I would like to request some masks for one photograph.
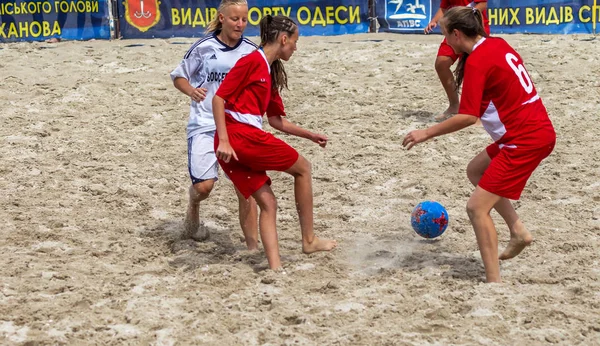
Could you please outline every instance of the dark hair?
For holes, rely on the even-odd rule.
[[[284,32],[290,35],[294,34],[298,28],[296,23],[288,17],[282,15],[272,16],[267,14],[260,22],[260,39],[261,37],[260,47],[264,47],[267,44],[275,42],[278,38],[280,33]],[[280,91],[284,88],[287,88],[287,74],[281,61],[278,59],[271,64],[271,72],[272,88]]]
[[[444,28],[447,33],[452,33],[455,29],[462,32],[467,37],[472,38],[479,36],[487,37],[483,24],[483,15],[476,7],[467,7],[459,6],[449,9],[445,14],[440,23]],[[459,89],[462,83],[464,76],[464,69],[466,61],[469,55],[465,53],[463,53],[454,72],[456,80],[456,88]]]

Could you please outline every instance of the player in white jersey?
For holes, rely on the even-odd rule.
[[[248,8],[246,0],[222,0],[217,14],[207,28],[207,35],[192,45],[177,68],[171,72],[171,77],[176,88],[191,98],[190,116],[187,127],[188,149],[188,166],[192,185],[189,190],[189,202],[185,223],[185,236],[201,241],[209,237],[208,229],[199,222],[199,203],[208,197],[214,186],[214,182],[218,179],[218,165],[213,146],[216,129],[212,109],[212,98],[228,72],[240,58],[256,50],[258,46],[242,36],[247,24]],[[251,197],[247,199],[236,189],[239,201],[239,218],[248,249],[253,250],[258,248],[258,221],[256,201]]]

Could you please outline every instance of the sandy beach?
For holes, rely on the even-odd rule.
[[[592,345],[600,343],[600,108],[600,39],[584,35],[502,35],[522,56],[559,136],[554,152],[537,168],[515,208],[536,240],[517,258],[501,263],[502,284],[484,284],[484,270],[465,206],[473,188],[466,177],[466,164],[492,140],[478,125],[419,145],[407,152],[401,142],[408,131],[434,124],[433,117],[446,108],[448,102],[432,65],[442,36],[377,34],[300,38],[297,52],[287,64],[290,90],[283,94],[290,122],[330,136],[325,150],[310,141],[276,133],[312,162],[316,231],[319,236],[336,239],[340,245],[333,252],[303,255],[290,175],[271,173],[279,205],[278,229],[285,275],[268,270],[264,253],[246,252],[237,218],[237,202],[231,183],[223,177],[200,212],[212,235],[203,243],[181,239],[189,185],[185,128],[189,111],[189,99],[174,88],[168,75],[195,40],[187,38],[47,43],[14,43],[0,45],[1,94],[0,161],[0,344],[52,345],[115,344],[145,345]],[[410,227],[410,211],[423,200],[437,200],[447,208],[451,222],[442,237],[430,241],[419,237]],[[494,211],[501,249],[507,244],[510,233]]]

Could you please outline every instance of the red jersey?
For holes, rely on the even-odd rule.
[[[511,147],[538,148],[554,141],[555,133],[551,121],[519,54],[502,38],[482,38],[475,46],[465,63],[463,85],[459,113],[480,117],[483,125],[494,141],[502,147],[507,146]]]
[[[216,93],[217,95],[225,100],[225,112],[239,122],[262,128],[262,117],[266,112],[268,116],[285,116],[284,106],[281,98],[277,90],[272,89],[272,85],[270,71],[270,66],[262,50],[259,49],[239,59],[226,76]]]
[[[487,2],[487,0],[441,0],[440,9],[447,10],[453,7],[464,6],[475,7],[476,4],[480,3]],[[486,32],[489,36],[490,31],[489,24],[489,20],[487,15],[487,11],[482,11],[484,28]]]

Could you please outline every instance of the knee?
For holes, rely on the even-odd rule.
[[[277,202],[276,198],[272,195],[269,195],[265,196],[261,196],[264,198],[256,199],[256,202],[260,208],[261,212],[274,213],[276,213],[277,209]]]
[[[295,165],[295,169],[292,173],[293,176],[310,176],[312,171],[312,164],[307,159],[302,156],[299,156],[297,163]]]
[[[251,196],[250,197],[246,199],[243,195],[239,194],[238,195],[238,199],[240,210],[244,210],[249,211],[254,209],[255,210],[257,206],[256,200]]]
[[[478,183],[481,178],[482,174],[482,173],[478,167],[471,162],[467,167],[466,172],[468,178],[471,183],[476,187]]]
[[[474,204],[469,201],[466,206],[466,211],[469,218],[471,220],[475,217],[476,213],[476,208]]]
[[[207,198],[210,194],[214,186],[214,180],[210,179],[212,180],[206,180],[199,183],[194,184],[193,187],[194,192],[197,194],[200,199],[202,199]]]
[[[490,212],[485,210],[480,207],[479,203],[474,202],[470,199],[467,203],[466,207],[466,211],[468,215],[470,220],[474,220],[473,219],[486,214]]]
[[[453,62],[451,58],[449,57],[445,57],[441,56],[443,57],[438,57],[435,62],[435,68],[437,72],[441,72],[450,70],[451,65],[452,67]]]

